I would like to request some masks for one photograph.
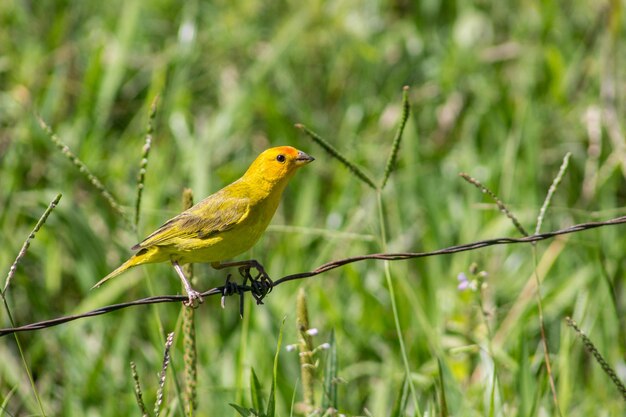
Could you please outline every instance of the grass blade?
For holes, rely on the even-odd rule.
[[[407,375],[403,380],[401,388],[398,392],[398,395],[395,401],[390,417],[403,417],[405,414],[405,410],[408,402],[409,388],[408,379]]]
[[[497,379],[497,375],[495,365],[494,363],[494,367],[492,371],[492,385],[490,393],[489,414],[488,413],[489,417],[494,417],[495,415],[495,408],[496,404],[495,403],[496,395]]]
[[[250,410],[233,403],[229,403],[229,405],[235,409],[239,414],[240,416],[245,417],[249,417],[253,415],[253,414]]]
[[[271,388],[266,415],[269,417],[275,417],[275,399],[277,383],[277,378],[278,360],[282,342],[284,326],[286,316],[282,321],[280,328],[278,340],[275,355],[273,367],[273,375]]]
[[[448,406],[446,397],[445,393],[444,374],[442,365],[440,359],[437,360],[438,364],[440,392],[440,413],[441,417],[448,417],[449,415]]]
[[[252,405],[255,410],[262,410],[264,407],[262,395],[262,390],[260,382],[253,368],[251,368],[250,381],[250,391],[251,395]]]

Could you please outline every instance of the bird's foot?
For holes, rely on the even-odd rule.
[[[200,292],[197,291],[189,287],[186,291],[188,296],[188,300],[183,302],[183,304],[187,307],[196,308],[201,304],[205,301],[204,300]]]
[[[186,277],[180,265],[177,260],[172,259],[171,261],[174,268],[175,269],[188,296],[188,301],[184,301],[183,304],[187,307],[196,308],[204,302],[202,295],[197,291],[192,288],[190,282]]]

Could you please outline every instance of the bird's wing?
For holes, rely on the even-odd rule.
[[[168,221],[140,243],[134,246],[133,250],[154,246],[166,246],[178,242],[182,239],[206,239],[230,229],[247,217],[250,207],[249,198],[231,196],[221,190],[202,201],[196,205]]]

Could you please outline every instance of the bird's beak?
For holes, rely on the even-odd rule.
[[[296,159],[296,165],[298,166],[302,166],[314,161],[314,158],[305,153],[299,150]]]

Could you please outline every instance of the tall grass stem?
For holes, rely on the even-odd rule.
[[[312,356],[313,346],[312,336],[308,332],[309,328],[309,322],[308,311],[306,301],[306,294],[304,288],[300,287],[297,295],[296,306],[296,324],[299,335],[299,341],[298,345],[299,349],[300,367],[301,378],[303,389],[303,401],[308,410],[307,412],[311,411],[314,406],[314,392],[315,370]]]
[[[338,411],[338,376],[337,353],[337,349],[335,333],[333,328],[330,333],[329,342],[329,346],[326,363],[324,374],[324,381],[323,385],[324,389],[324,394],[322,402],[322,410],[325,414],[330,413],[330,415],[335,415],[331,413]]]
[[[3,289],[0,293],[8,318],[12,326],[15,327],[15,322],[6,297],[6,293],[17,268],[19,262],[26,254],[32,240],[44,224],[52,211],[57,205],[62,197],[62,194],[59,193],[48,206],[23,244],[15,260],[11,266],[7,275]],[[40,396],[27,361],[21,344],[17,334],[13,334],[18,349],[23,366],[28,378],[42,416],[46,416]]]
[[[195,309],[190,306],[182,306],[183,321],[182,325],[183,337],[184,363],[185,385],[184,395],[185,409],[189,417],[193,416],[197,407],[197,354],[195,324]],[[183,210],[193,207],[193,193],[191,189],[187,188],[183,190],[182,201]],[[183,271],[190,282],[193,282],[194,277],[193,270],[193,264],[190,263],[183,266]]]
[[[401,352],[401,354],[405,372],[407,376],[414,408],[418,417],[421,417],[420,409],[416,391],[411,376],[412,375],[404,341],[404,338],[400,322],[398,309],[396,304],[395,291],[391,274],[389,261],[384,260],[384,271],[387,285],[389,290],[389,294],[396,332]],[[377,194],[378,201],[379,224],[381,236],[381,243],[384,251],[386,249],[387,243],[385,222],[384,215],[384,208],[382,199],[382,195],[379,191]]]
[[[557,391],[551,364],[549,348],[546,335],[542,301],[541,284],[537,270],[537,253],[536,244],[533,244],[533,249],[534,275],[536,283],[536,296],[540,329],[540,333],[545,363],[554,405],[559,415],[562,415],[560,408]],[[571,153],[568,152],[564,157],[561,166],[548,191],[538,215],[535,230],[535,235],[539,234],[544,218],[553,196],[562,180],[568,166]]]

